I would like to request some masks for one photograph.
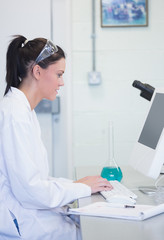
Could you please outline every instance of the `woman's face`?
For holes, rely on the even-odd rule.
[[[40,73],[39,90],[42,98],[47,98],[45,99],[53,100],[55,99],[61,86],[64,86],[63,75],[65,71],[65,59],[63,58],[61,59],[55,63],[48,66],[48,68],[44,69],[40,68]]]

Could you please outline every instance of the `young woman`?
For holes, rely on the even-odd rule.
[[[29,41],[23,36],[15,36],[9,45],[7,53],[6,78],[7,83],[4,97],[0,103],[0,203],[5,212],[5,222],[0,222],[0,225],[7,226],[3,232],[4,227],[0,226],[0,236],[3,235],[3,239],[10,239],[11,234],[19,239],[38,240],[65,240],[78,239],[77,225],[72,218],[65,215],[63,206],[79,198],[90,196],[91,193],[95,193],[102,190],[107,190],[111,189],[110,183],[99,176],[86,177],[74,182],[72,180],[49,177],[47,154],[42,142],[39,124],[34,109],[43,98],[54,100],[60,87],[64,85],[63,78],[63,74],[65,70],[65,55],[63,51],[59,46],[55,46],[51,41],[43,38],[38,38]]]

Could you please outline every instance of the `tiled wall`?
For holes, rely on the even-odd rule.
[[[101,72],[102,78],[102,84],[98,86],[89,86],[87,80],[87,73],[92,70],[92,52],[91,29],[92,25],[91,8],[92,0],[72,0],[73,60],[73,141],[74,164],[77,166],[84,165],[104,164],[107,158],[107,144],[108,120],[114,121],[114,140],[115,158],[118,164],[126,164],[129,162],[132,149],[138,137],[151,102],[139,97],[140,91],[132,87],[133,80],[139,80],[142,82],[150,84],[156,88],[164,86],[164,13],[163,15],[164,4],[164,0],[149,0],[148,14],[149,16],[149,23],[148,27],[143,27],[101,28],[100,19],[100,0],[95,0],[96,4],[96,70]]]

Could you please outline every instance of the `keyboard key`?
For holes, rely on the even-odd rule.
[[[109,191],[102,191],[100,192],[102,196],[106,199],[109,199],[111,196],[116,195],[128,196],[129,197],[135,199],[137,198],[137,195],[132,192],[131,190],[126,187],[121,183],[115,180],[116,181],[110,181],[110,182],[113,187],[113,189]]]

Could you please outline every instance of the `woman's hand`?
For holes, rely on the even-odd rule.
[[[103,178],[100,176],[88,176],[86,177],[85,177],[74,182],[75,183],[82,183],[87,185],[91,187],[91,193],[95,193],[100,191],[104,191],[105,189],[105,191],[110,190],[113,188],[109,181],[107,179]]]

